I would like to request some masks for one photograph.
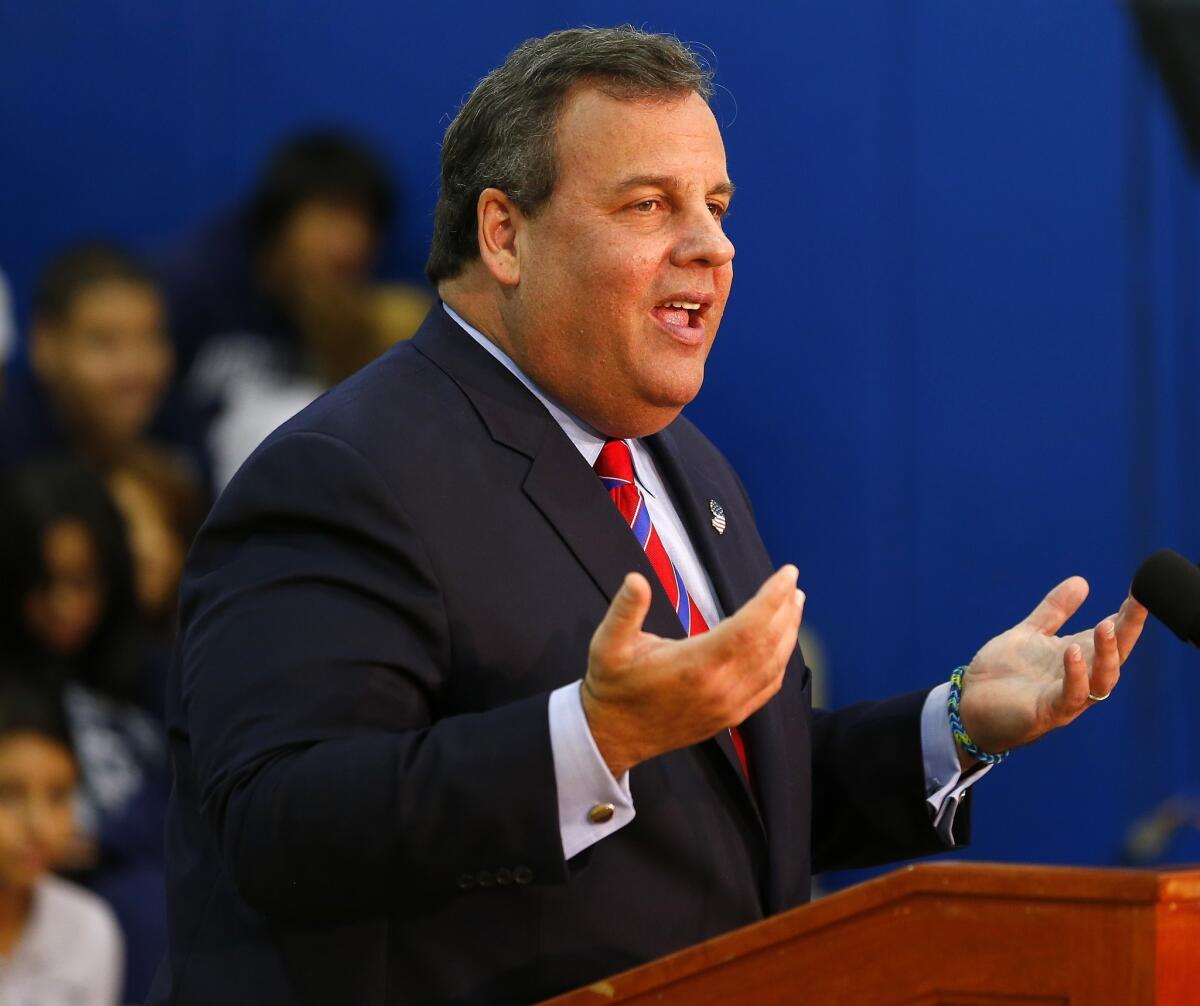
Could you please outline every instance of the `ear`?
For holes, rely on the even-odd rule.
[[[520,266],[518,233],[525,223],[520,210],[507,194],[495,187],[482,190],[477,203],[477,237],[481,261],[496,281],[507,286],[517,286],[520,279]]]

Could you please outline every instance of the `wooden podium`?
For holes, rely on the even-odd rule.
[[[1200,1006],[1200,870],[1162,872],[951,863],[911,866],[548,1001],[556,1006],[683,1003],[689,1006],[798,1006],[1052,1006]]]

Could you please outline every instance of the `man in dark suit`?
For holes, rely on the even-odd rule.
[[[477,88],[448,131],[430,273],[442,299],[417,336],[327,395],[267,439],[225,491],[193,550],[183,596],[181,641],[167,703],[177,781],[169,823],[171,954],[154,1001],[179,1004],[531,1002],[806,901],[813,871],[933,852],[965,837],[964,792],[979,756],[1030,740],[1107,696],[1145,615],[1131,604],[1086,635],[1054,637],[1086,590],[1077,577],[1057,587],[1026,621],[985,646],[966,673],[959,749],[946,720],[946,687],[821,716],[811,710],[808,673],[795,644],[803,600],[791,565],[773,572],[742,486],[720,453],[678,412],[698,391],[731,281],[733,249],[720,224],[733,193],[703,71],[676,40],[620,29],[571,31],[527,42]]]

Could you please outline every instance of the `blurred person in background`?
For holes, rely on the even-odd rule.
[[[81,770],[78,830],[68,861],[81,881],[111,904],[124,932],[127,951],[126,998],[135,1001],[145,994],[165,945],[165,921],[162,828],[169,783],[162,725],[143,708],[148,700],[146,656],[124,523],[99,474],[75,458],[42,460],[10,470],[0,491],[0,655],[15,663],[40,667],[62,687]]]
[[[171,455],[151,445],[143,445],[125,456],[106,476],[109,493],[125,521],[133,565],[135,596],[144,624],[165,636],[172,634],[179,580],[188,546],[202,519],[204,502],[200,486]]]
[[[150,690],[146,705],[161,719],[167,667],[176,629],[176,609],[179,583],[187,550],[203,518],[206,500],[200,484],[169,454],[148,444],[130,452],[107,475],[108,492],[124,519],[133,569],[134,595],[146,634],[146,670]]]
[[[415,331],[431,302],[424,292],[400,284],[380,286],[371,278],[394,217],[394,195],[385,165],[362,141],[331,129],[300,134],[274,151],[253,193],[238,209],[222,215],[161,258],[160,273],[171,307],[172,331],[179,363],[176,394],[203,414],[218,487],[224,484],[264,436],[324,391]]]
[[[135,258],[114,245],[90,242],[66,248],[46,266],[36,289],[29,340],[30,374],[12,378],[0,399],[0,468],[66,450],[105,468],[116,463],[126,452],[155,435],[152,429],[172,373],[172,352],[166,332],[165,303],[153,277]],[[186,464],[201,472],[205,466],[201,449],[186,443],[172,443],[172,448]]]
[[[75,829],[74,796],[80,775],[66,714],[58,690],[30,667],[0,666],[0,1006],[113,1006],[120,1001],[123,951],[120,933],[110,909],[98,897],[50,872],[69,850]]]

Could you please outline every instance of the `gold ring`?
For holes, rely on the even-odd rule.
[[[1103,696],[1099,696],[1089,692],[1087,698],[1095,702],[1100,702],[1105,701],[1111,694],[1111,690],[1110,693]]]

